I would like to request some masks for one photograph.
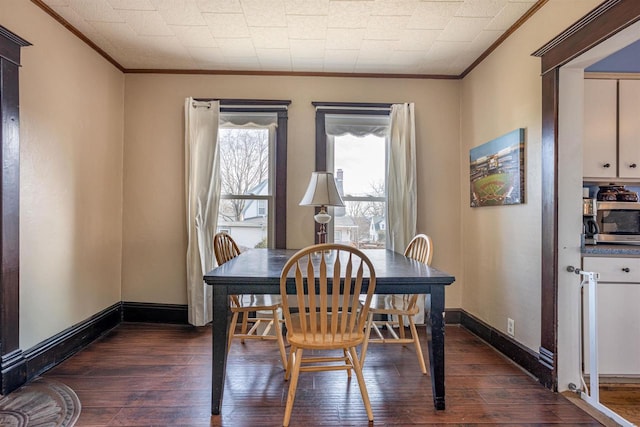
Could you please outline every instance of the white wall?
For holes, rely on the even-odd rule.
[[[447,307],[459,307],[462,272],[459,255],[461,238],[458,189],[460,177],[457,167],[459,148],[459,80],[379,79],[354,78],[128,74],[126,78],[125,123],[123,300],[182,304],[186,303],[185,276],[185,255],[186,247],[184,195],[184,99],[189,96],[200,97],[291,100],[288,124],[287,244],[291,249],[313,243],[313,209],[298,206],[315,164],[315,112],[311,101],[386,102],[415,102],[418,164],[418,231],[430,234],[434,240],[435,250],[433,265],[455,275],[458,280],[447,292]]]
[[[506,334],[507,318],[515,319],[515,340],[537,352],[540,346],[541,276],[541,67],[539,58],[531,57],[532,53],[600,3],[596,0],[551,0],[468,75],[462,82],[461,111],[461,144],[460,159],[464,273],[465,277],[462,294],[462,308]],[[525,204],[514,206],[470,208],[468,198],[469,149],[518,128],[526,129],[526,200]]]
[[[20,264],[20,347],[25,350],[121,300],[120,291],[122,227],[122,202],[123,74],[34,4],[23,0],[2,0],[0,4],[0,23],[34,45],[22,49],[22,66],[20,70]]]

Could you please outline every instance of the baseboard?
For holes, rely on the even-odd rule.
[[[98,338],[118,325],[122,319],[122,303],[117,303],[86,320],[65,330],[42,342],[28,350],[24,351],[23,356],[26,362],[26,382],[55,366],[86,347]]]
[[[150,323],[188,324],[188,309],[187,305],[128,302],[122,302],[123,312],[123,321],[127,322]]]
[[[455,309],[445,309],[445,324],[460,324],[462,316],[463,310],[457,308]]]
[[[460,325],[482,339],[501,353],[513,361],[541,382],[547,377],[547,371],[544,366],[540,363],[538,354],[530,349],[524,346],[505,334],[480,320],[463,310],[460,310]]]

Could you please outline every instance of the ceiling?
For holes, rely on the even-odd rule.
[[[198,72],[228,71],[278,73],[401,74],[423,76],[461,76],[509,33],[512,26],[544,4],[545,0],[226,0],[31,0],[65,24],[124,71],[163,70]]]

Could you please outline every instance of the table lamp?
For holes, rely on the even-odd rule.
[[[307,190],[303,198],[299,204],[301,206],[312,206],[319,207],[320,211],[313,218],[320,226],[318,233],[318,243],[326,243],[326,224],[330,222],[332,218],[326,211],[326,206],[344,206],[344,203],[339,193],[332,173],[316,171],[312,173]]]

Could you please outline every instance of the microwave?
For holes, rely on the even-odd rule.
[[[595,237],[596,242],[613,243],[640,244],[640,203],[634,202],[598,201],[596,204],[596,221],[598,228],[598,233]]]

